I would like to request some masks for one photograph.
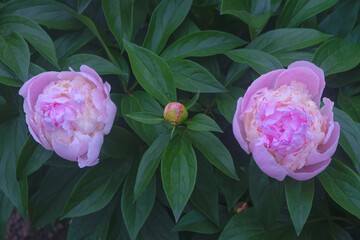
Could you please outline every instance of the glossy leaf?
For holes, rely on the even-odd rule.
[[[347,71],[357,66],[360,62],[360,47],[359,45],[347,40],[338,38],[334,38],[326,42],[319,47],[316,51],[312,60],[312,62],[318,66],[318,67],[322,68],[326,76],[332,74]]]
[[[109,203],[116,193],[129,170],[129,162],[120,162],[117,160],[105,160],[89,170],[88,172],[83,175],[74,188],[66,203],[62,213],[62,218],[78,217],[93,213],[103,208]]]
[[[131,43],[125,42],[125,47],[128,54],[133,72],[136,78],[142,87],[150,94],[155,98],[159,100],[164,106],[169,102],[176,101],[176,90],[174,81],[169,67],[166,62],[156,55],[149,50],[143,48]]]
[[[157,54],[161,52],[165,45],[172,32],[183,22],[192,4],[192,0],[163,0],[155,9],[151,17],[148,29],[145,38],[143,46]]]
[[[200,113],[201,114],[198,114],[193,117],[185,122],[185,123],[190,130],[197,131],[211,131],[222,132],[221,128],[220,128],[214,120],[208,116]]]
[[[179,59],[174,59],[167,62],[172,72],[173,77],[177,88],[187,91],[192,92],[209,93],[226,92],[228,91],[208,70],[200,65],[192,61]]]
[[[45,149],[45,148],[35,141],[32,136],[29,136],[26,141],[21,151],[18,162],[17,163],[16,175],[18,180],[20,180],[26,177],[31,174],[37,170],[52,156],[53,152]]]
[[[59,66],[53,42],[49,35],[35,22],[28,18],[16,15],[5,15],[0,17],[0,29],[6,32],[17,32],[33,46],[42,56],[59,69]]]
[[[240,88],[232,87],[229,93],[226,93],[218,94],[216,100],[217,105],[220,112],[230,123],[232,123],[235,111],[237,106],[237,102],[240,97],[244,95],[245,91],[245,90]]]
[[[217,226],[207,218],[199,211],[195,209],[194,209],[182,217],[179,221],[175,226],[173,230],[176,231],[187,231],[200,233],[207,234],[213,234],[219,232],[219,227]]]
[[[358,186],[360,185],[360,176],[351,169],[339,161],[334,159],[333,159],[331,164],[327,167],[325,171],[318,175],[319,180],[327,192],[333,200],[343,208],[357,217],[360,218],[360,190]]]
[[[283,8],[279,17],[277,21],[277,28],[286,27],[297,27],[303,22],[313,16],[335,5],[339,0],[304,0],[300,1],[294,0],[288,0]]]
[[[234,48],[244,45],[246,42],[231,34],[223,32],[211,30],[206,31],[194,32],[187,35],[179,39],[166,48],[160,56],[165,59],[176,58],[183,58],[193,56],[193,57],[208,56],[219,54],[223,53]]]
[[[4,64],[1,61],[0,64],[0,83],[6,85],[14,87],[20,87],[23,85],[23,81],[19,80],[15,74]]]
[[[296,61],[306,61],[311,62],[311,61],[313,57],[313,53],[300,51],[294,51],[290,52],[280,52],[272,55],[277,58],[283,66],[288,66],[292,63]]]
[[[144,190],[149,183],[153,176],[159,164],[164,150],[167,145],[170,138],[169,134],[165,134],[159,136],[151,145],[145,152],[142,157],[139,165],[135,183],[134,190],[134,199],[135,201],[138,197]]]
[[[96,55],[90,54],[77,54],[69,57],[65,59],[60,62],[61,68],[64,70],[68,70],[69,68],[70,67],[76,71],[79,71],[81,65],[86,65],[92,68],[100,75],[112,74],[117,75],[124,75],[123,71],[119,68],[109,61],[103,58]]]
[[[164,189],[174,215],[176,221],[178,220],[194,188],[196,180],[197,164],[195,153],[189,140],[183,133],[174,137],[168,144],[163,155],[161,166],[161,173]]]
[[[0,49],[2,49],[0,52],[0,60],[6,65],[23,81],[27,80],[30,61],[30,56],[29,49],[24,39],[16,32],[13,32],[7,35],[0,35]]]
[[[297,234],[298,235],[300,234],[305,223],[309,215],[312,205],[314,194],[314,183],[313,179],[304,182],[291,179],[286,179],[285,186],[285,192],[288,209]]]
[[[133,22],[134,0],[102,0],[102,8],[106,18],[106,20],[110,30],[118,42],[120,47],[123,49],[123,38],[127,41],[131,41]]]
[[[25,218],[27,214],[26,213],[28,202],[28,187],[27,180],[25,179],[18,181],[16,178],[16,166],[22,147],[26,141],[27,133],[27,127],[24,120],[19,117],[10,121],[4,122],[0,124],[0,132],[2,133],[0,136],[0,189],[18,210],[21,215]]]
[[[238,179],[232,157],[230,153],[219,139],[210,132],[197,132],[193,131],[188,133],[189,136],[192,142],[201,153],[216,167],[231,178],[238,180]]]
[[[139,122],[147,124],[157,124],[163,122],[161,121],[165,121],[163,120],[165,119],[157,114],[150,112],[137,112],[129,114],[126,116],[128,117]]]
[[[253,49],[236,49],[238,50],[234,50],[226,52],[226,55],[234,61],[241,63],[245,63],[251,66],[256,72],[260,74],[264,74],[277,69],[282,69],[283,67],[281,63],[274,57],[273,56],[262,51],[257,50]]]

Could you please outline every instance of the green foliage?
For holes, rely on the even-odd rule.
[[[360,2],[356,0],[107,0],[100,1],[81,0],[6,0],[0,4],[0,240],[5,238],[7,220],[15,207],[24,218],[28,216],[32,228],[47,226],[59,218],[68,230],[67,239],[197,240],[202,239],[236,240],[241,239],[359,239],[360,217],[360,37]],[[324,70],[326,83],[324,95],[334,102],[334,121],[338,122],[341,128],[338,148],[329,166],[312,180],[298,181],[288,177],[281,182],[267,176],[239,146],[232,132],[232,123],[238,100],[257,77],[270,71],[287,67],[293,62],[303,60],[312,62]],[[77,163],[68,161],[45,149],[30,135],[26,124],[22,98],[18,96],[19,88],[29,79],[43,72],[78,70],[82,64],[94,69],[111,87],[111,98],[118,109],[110,134],[105,135],[98,165],[80,170]],[[188,120],[177,126],[172,126],[163,119],[164,107],[170,102],[179,102],[188,109]],[[249,209],[239,209],[245,202]]]

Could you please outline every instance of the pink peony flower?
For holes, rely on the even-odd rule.
[[[104,135],[109,133],[112,127],[114,120],[116,111],[116,107],[109,97],[110,91],[110,84],[103,82],[99,75],[92,69],[84,65],[80,67],[80,72],[69,71],[57,72],[47,72],[37,75],[26,82],[21,88],[19,92],[24,98],[24,109],[29,130],[34,139],[44,147],[49,150],[53,150],[60,156],[65,159],[78,162],[79,167],[92,166],[98,163],[98,158],[103,141]]]
[[[307,180],[322,172],[328,165],[337,147],[340,131],[339,123],[333,121],[333,114],[332,110],[334,103],[327,98],[323,98],[324,106],[319,110],[320,100],[325,84],[323,71],[312,63],[305,61],[299,61],[291,64],[287,70],[281,69],[270,72],[261,76],[252,83],[243,97],[239,99],[233,122],[233,132],[240,145],[248,154],[252,152],[254,160],[262,171],[268,175],[281,181],[287,175],[298,180]]]

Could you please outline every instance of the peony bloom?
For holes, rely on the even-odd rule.
[[[19,92],[24,98],[24,109],[29,130],[34,139],[44,147],[49,150],[53,150],[60,156],[65,159],[78,162],[79,167],[92,166],[98,163],[98,158],[105,134],[109,133],[112,127],[116,111],[116,107],[109,97],[110,91],[110,84],[103,82],[99,75],[92,69],[84,65],[80,67],[80,72],[69,71],[57,72],[47,72],[37,75],[26,82],[21,88]]]
[[[281,181],[287,175],[298,180],[306,180],[315,176],[327,167],[337,147],[340,131],[339,123],[333,121],[333,114],[332,110],[334,103],[327,98],[323,98],[324,106],[320,109],[320,100],[325,84],[323,71],[312,63],[305,61],[299,61],[291,64],[287,70],[281,69],[270,72],[261,76],[252,83],[243,97],[239,99],[233,121],[233,132],[240,145],[248,154],[252,152],[254,160],[262,171],[268,175]]]

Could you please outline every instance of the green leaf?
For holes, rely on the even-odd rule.
[[[0,217],[0,239],[5,239],[6,231],[7,233],[7,226],[8,220],[11,214],[13,209],[13,205],[9,199],[5,196],[5,194],[0,191],[0,211],[1,212]]]
[[[149,145],[157,138],[158,134],[159,125],[154,125],[144,124],[129,118],[127,115],[136,112],[141,112],[143,111],[157,113],[162,116],[163,110],[159,103],[154,99],[147,93],[142,91],[136,91],[131,94],[124,96],[122,100],[121,107],[122,115],[127,123],[136,133],[140,137]]]
[[[55,50],[54,44],[52,40],[49,36],[37,23],[26,17],[19,16],[15,15],[5,15],[0,17],[0,30],[5,30],[5,32],[17,32],[33,46],[42,56],[59,69],[59,66]]]
[[[192,4],[192,0],[163,0],[155,9],[151,17],[149,25],[146,36],[144,41],[143,46],[157,54],[161,52],[170,36],[174,31],[184,20]]]
[[[240,88],[234,87],[232,87],[229,93],[226,93],[218,94],[216,100],[217,105],[220,112],[230,123],[232,123],[235,111],[236,111],[237,103],[238,99],[245,94],[245,90]]]
[[[178,220],[194,188],[196,180],[197,164],[195,153],[189,140],[183,133],[174,137],[168,144],[163,155],[161,166],[161,175],[164,189],[174,215],[176,221]]]
[[[282,64],[274,57],[271,55],[259,50],[251,49],[236,49],[238,50],[234,50],[226,52],[226,55],[234,61],[241,63],[245,63],[251,66],[256,72],[260,74],[264,74],[273,70],[279,69],[283,68]]]
[[[0,35],[0,60],[6,65],[23,81],[27,80],[30,61],[30,55],[28,46],[22,37],[16,32],[13,32],[8,35]]]
[[[272,54],[272,53],[292,51],[309,47],[320,43],[328,39],[332,35],[325,34],[316,30],[312,29],[300,28],[294,28],[290,29],[280,29],[272,30],[262,34],[249,44],[246,48],[257,49]]]
[[[359,190],[360,182],[360,176],[351,169],[339,161],[335,159],[333,159],[331,164],[322,173],[317,176],[323,186],[332,199],[343,208],[352,214],[359,218],[360,218],[360,188]]]
[[[288,66],[292,63],[296,61],[306,61],[311,62],[311,61],[313,57],[313,53],[307,52],[297,51],[294,51],[290,52],[279,52],[275,54],[272,55],[277,58],[283,66]]]
[[[193,143],[196,147],[213,165],[219,169],[224,173],[233,179],[238,180],[238,179],[232,157],[230,153],[219,139],[210,132],[197,132],[193,131],[188,133],[189,136]]]
[[[134,186],[136,178],[137,169],[138,165],[134,164],[131,171],[126,180],[123,188],[121,202],[122,217],[124,218],[125,224],[131,239],[136,239],[136,237],[150,214],[154,204],[156,195],[156,183],[155,178],[153,178],[138,198],[134,202]]]
[[[127,41],[131,41],[133,22],[134,0],[102,0],[102,8],[106,18],[106,20],[110,30],[118,42],[121,49],[123,49],[123,38]]]
[[[185,123],[190,130],[197,131],[211,131],[222,132],[221,128],[220,128],[214,120],[208,116],[200,113],[201,114],[197,114],[193,117],[185,122]]]
[[[224,92],[228,91],[207,69],[196,63],[192,61],[179,59],[174,59],[167,62],[172,72],[175,83],[177,88],[187,91],[191,92],[210,93]]]
[[[185,106],[187,110],[188,108],[188,110],[190,109],[195,105],[199,97],[200,93],[199,90],[194,96],[193,98],[189,100]]]
[[[77,0],[77,12],[80,14],[89,6],[92,1],[93,0]]]
[[[151,145],[142,156],[138,169],[134,189],[134,199],[135,201],[144,190],[149,183],[153,176],[159,164],[164,150],[167,145],[170,138],[169,134],[165,134],[159,136]]]
[[[287,204],[289,212],[297,234],[299,236],[306,221],[309,215],[312,205],[314,194],[314,183],[313,179],[302,182],[287,178],[285,182],[285,191]]]
[[[137,112],[129,114],[126,116],[139,122],[141,122],[147,124],[156,124],[160,123],[165,120],[164,119],[163,117],[159,117],[159,115],[151,112]]]
[[[82,216],[93,213],[103,208],[109,203],[116,193],[129,170],[129,162],[121,162],[117,160],[106,160],[93,167],[83,175],[74,188],[66,203],[62,213],[62,218],[69,218]]]
[[[249,167],[249,190],[251,198],[261,222],[266,230],[270,230],[275,223],[281,207],[283,202],[283,182],[280,182],[274,179],[271,179],[260,170],[253,159],[252,161],[251,159]]]
[[[316,51],[312,60],[314,64],[323,69],[325,76],[336,73],[343,72],[347,71],[357,66],[360,62],[360,46],[357,44],[347,40],[338,38],[334,38],[322,44]]]
[[[246,42],[239,38],[231,34],[223,32],[211,30],[205,30],[207,31],[194,32],[187,35],[179,39],[166,48],[160,56],[165,59],[178,58],[183,58],[192,56],[194,57],[209,56],[223,53],[234,48],[244,45]]]
[[[27,133],[27,127],[25,121],[20,117],[19,117],[10,121],[1,123],[0,126],[0,132],[2,133],[0,136],[0,189],[18,210],[22,217],[25,218],[27,214],[26,213],[28,202],[28,187],[26,178],[20,181],[16,180],[16,166],[22,147],[26,141]]]
[[[206,160],[202,154],[197,154],[198,167],[197,176],[197,180],[192,194],[190,198],[191,203],[198,209],[208,218],[214,223],[218,226],[219,224],[219,204],[218,206],[219,192],[216,184],[213,166]]]
[[[185,231],[201,233],[206,234],[212,234],[216,233],[220,231],[219,227],[217,226],[207,218],[199,211],[195,209],[194,209],[181,218],[174,228],[173,231]]]
[[[106,207],[101,210],[97,212],[83,217],[73,218],[68,231],[67,235],[67,239],[77,239],[88,240],[107,239],[106,237],[110,228],[112,219],[116,208],[119,203],[119,196],[115,196],[110,203]],[[117,226],[117,229],[121,227]]]
[[[143,48],[131,43],[125,42],[125,47],[128,54],[133,72],[136,78],[142,87],[151,95],[160,101],[164,106],[169,102],[176,101],[176,92],[175,83],[172,76],[170,69],[166,62],[149,50]]]
[[[27,1],[19,0],[15,0],[8,3],[0,9],[0,15],[11,14],[19,15],[21,16],[30,18],[38,23],[47,27],[62,30],[70,30],[79,29],[83,26],[75,18],[67,13],[66,10],[70,10],[72,9],[61,3],[51,0],[35,0]]]
[[[360,173],[360,129],[356,124],[346,113],[339,109],[335,107],[333,108],[334,116],[334,121],[337,121],[341,127],[339,142],[339,143],[346,153],[348,154],[352,161],[358,173]]]
[[[0,84],[2,84],[14,87],[21,87],[24,83],[24,82],[19,80],[16,76],[6,65],[1,62],[0,63]]]
[[[351,96],[346,96],[344,95],[344,91],[341,89],[340,88],[337,100],[339,107],[343,110],[353,119],[358,122],[360,122],[360,97],[359,95]]]
[[[283,8],[279,17],[277,21],[277,28],[286,27],[297,27],[303,22],[313,16],[335,5],[339,0],[304,0],[300,1],[296,0],[288,0]]]
[[[59,167],[50,167],[40,184],[38,189],[34,195],[30,198],[29,207],[29,213],[32,227],[37,227],[46,225],[52,223],[56,219],[60,217],[63,209],[67,200],[71,193],[75,185],[79,179],[85,171],[76,167],[65,168]]]
[[[183,22],[176,30],[172,35],[172,37],[176,40],[193,32],[201,31],[200,30],[199,28],[188,16]]]
[[[18,180],[20,180],[28,176],[37,170],[52,156],[53,152],[49,151],[44,148],[34,140],[32,136],[29,136],[26,141],[21,151],[18,162],[17,163],[16,175]]]
[[[128,159],[136,156],[142,143],[141,141],[136,135],[129,132],[125,129],[117,126],[113,126],[111,131],[108,135],[104,137],[104,143],[101,150],[111,157],[115,159]]]
[[[70,66],[72,68],[76,71],[78,71],[82,65],[86,65],[92,68],[100,75],[112,74],[117,75],[124,75],[124,72],[119,68],[109,61],[103,58],[96,55],[90,54],[76,54],[64,59],[60,62],[61,68],[64,70],[68,70]]]
[[[88,29],[84,29],[86,30],[68,33],[62,33],[60,37],[55,40],[54,43],[56,51],[56,53],[59,59],[62,59],[67,57],[73,54],[78,50],[84,46],[89,42],[95,37]]]

